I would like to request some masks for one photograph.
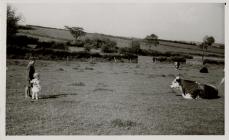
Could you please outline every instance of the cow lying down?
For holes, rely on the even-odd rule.
[[[195,81],[181,79],[179,76],[173,80],[171,85],[169,86],[172,88],[177,92],[181,93],[184,98],[187,99],[192,99],[201,98],[210,99],[217,98],[218,96],[218,90],[215,86],[207,84],[201,84]]]

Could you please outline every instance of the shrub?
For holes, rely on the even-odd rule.
[[[128,52],[129,48],[127,47],[122,47],[124,48],[119,48],[119,53],[122,54],[127,54],[129,51]]]
[[[79,40],[75,41],[75,43],[71,46],[75,46],[74,45],[78,47],[84,47],[85,41]]]
[[[102,45],[101,50],[102,52],[107,53],[114,53],[118,52],[118,51],[117,47],[113,47],[106,45]]]
[[[18,36],[14,36],[7,38],[7,43],[13,45],[11,44],[17,45],[23,47],[25,47],[29,44],[37,44],[39,40],[40,39],[35,38],[22,35],[16,35]]]
[[[161,62],[167,61],[168,60],[167,57],[166,57],[160,56],[162,57],[157,57],[157,60]]]
[[[118,60],[123,61],[124,59],[129,60],[129,59],[133,60],[134,63],[136,59],[137,61],[137,55],[131,54],[124,55],[118,54],[105,54],[101,55],[100,53],[92,53],[84,51],[80,52],[69,52],[65,50],[56,50],[47,48],[45,49],[39,48],[41,49],[33,49],[23,48],[16,46],[8,45],[7,48],[7,58],[27,59],[32,55],[32,56],[34,55],[40,59],[49,60],[66,60],[67,55],[69,59],[69,60],[82,59],[87,59],[92,57],[95,58],[101,58],[102,60],[106,60],[113,61],[115,57]]]
[[[90,52],[91,48],[92,48],[91,44],[85,43],[84,45],[84,49],[86,52]]]
[[[127,47],[119,48],[119,53],[122,54],[139,54],[144,55],[142,54],[147,55],[145,54],[149,55],[149,54],[145,52],[148,50],[141,50],[140,45],[141,44],[137,41],[132,41],[132,44],[131,42],[130,47]]]
[[[66,47],[64,43],[59,43],[52,41],[50,42],[40,42],[37,44],[37,48],[44,49],[52,49],[67,50],[68,49],[67,45]]]
[[[105,53],[114,53],[118,52],[118,50],[117,43],[109,39],[98,40],[97,38],[96,42],[97,40],[97,45],[101,45],[102,46],[98,46],[96,47],[101,47],[101,51]]]
[[[173,56],[170,58],[172,61],[181,62],[186,62],[186,58],[183,56]]]
[[[95,47],[96,49],[101,48],[104,43],[104,40],[102,39],[95,39]]]
[[[222,60],[217,60],[209,59],[205,59],[203,63],[205,64],[209,63],[207,64],[219,64],[217,65],[221,64],[224,64],[224,61]]]

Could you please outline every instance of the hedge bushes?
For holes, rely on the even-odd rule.
[[[51,60],[66,60],[67,57],[70,59],[68,60],[79,59],[83,58],[82,59],[86,58],[87,59],[91,57],[104,59],[109,60],[114,60],[114,58],[118,60],[121,59],[133,59],[137,60],[137,55],[130,55],[112,54],[103,54],[103,55],[99,53],[92,53],[84,51],[80,52],[70,52],[63,50],[44,49],[33,49],[23,48],[16,46],[12,46],[12,45],[7,47],[7,58],[15,58],[28,59],[31,55],[40,58],[38,59]]]
[[[72,42],[68,42],[65,44],[69,46],[84,47],[86,52],[87,50],[88,52],[92,49],[97,49],[101,48],[101,51],[105,53],[114,53],[118,52],[117,42],[116,44],[116,42],[111,40],[107,38],[101,38],[103,39],[98,38],[92,39],[87,38],[84,40],[78,40],[73,43]]]
[[[117,43],[113,41],[110,40],[106,40],[102,43],[101,47],[101,51],[105,53],[114,53],[118,52],[118,50]]]
[[[42,42],[38,40],[40,39],[31,37],[21,35],[17,35],[16,37],[16,35],[12,37],[7,39],[7,44],[13,46],[26,47],[30,44],[36,45],[36,48],[43,49],[55,49],[66,50],[68,49],[66,45],[67,44],[55,42],[54,41],[48,42]]]
[[[68,48],[64,43],[60,43],[52,41],[50,42],[39,42],[37,43],[37,47],[35,48],[42,49],[55,49],[64,50],[68,50]]]
[[[162,62],[166,62],[164,61],[169,62],[186,62],[186,58],[183,56],[173,56],[169,57],[163,56],[159,56],[155,58],[157,59],[155,60]]]
[[[203,63],[205,64],[209,63],[207,64],[218,64],[216,65],[223,64],[224,66],[224,60],[217,60],[209,59],[205,59]]]
[[[133,48],[134,47],[130,48],[132,47],[123,47],[125,48],[120,48],[119,51],[119,53],[124,54],[136,54],[146,56],[159,56],[163,57],[161,56],[168,57],[176,57],[174,56],[179,57],[177,56],[187,59],[193,59],[193,56],[189,55],[183,54],[172,52],[161,52],[153,50],[149,50],[141,49],[137,47]],[[178,59],[177,57],[176,59]]]
[[[37,44],[39,41],[39,39],[31,37],[21,35],[19,36],[14,35],[16,36],[13,36],[9,38],[7,38],[7,44],[16,45],[23,47],[25,47],[29,44]]]

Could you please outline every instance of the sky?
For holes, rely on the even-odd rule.
[[[25,24],[36,25],[59,28],[64,28],[65,25],[70,26],[78,26],[83,27],[86,32],[93,33],[101,33],[120,36],[143,38],[151,34],[156,34],[160,39],[164,39],[188,41],[202,41],[205,35],[212,36],[215,38],[215,42],[220,43],[224,43],[224,4],[216,3],[160,3],[162,4],[154,3],[149,3],[147,4],[141,3],[68,3],[9,3],[15,9],[17,14],[22,16],[21,24]]]

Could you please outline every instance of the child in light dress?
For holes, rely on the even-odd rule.
[[[38,94],[40,94],[41,90],[40,81],[40,77],[38,73],[34,73],[33,77],[35,78],[30,82],[33,84],[32,89],[32,100],[36,99],[37,101],[38,99]]]

